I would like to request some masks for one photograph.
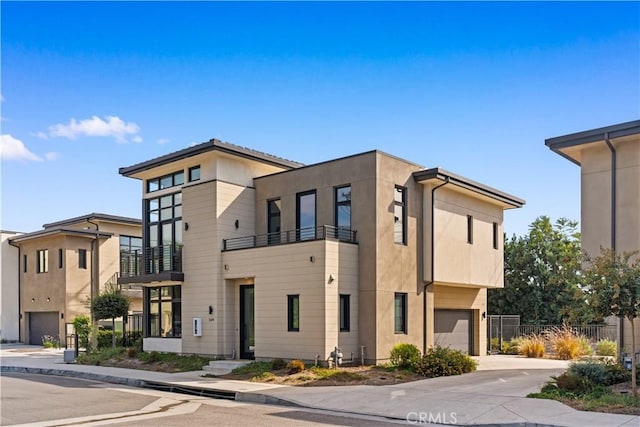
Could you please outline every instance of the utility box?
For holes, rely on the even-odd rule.
[[[193,318],[193,336],[197,336],[198,337],[202,336],[202,318]]]
[[[76,353],[75,349],[65,349],[63,355],[63,359],[64,363],[70,363],[74,362],[75,358],[75,353]]]

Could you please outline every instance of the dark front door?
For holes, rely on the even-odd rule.
[[[255,332],[254,321],[254,285],[240,285],[240,359],[254,359]]]

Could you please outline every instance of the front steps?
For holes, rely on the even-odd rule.
[[[247,360],[216,360],[211,362],[210,360],[209,365],[204,366],[202,369],[214,375],[223,375],[231,373],[232,370],[242,366],[245,366],[253,361]]]

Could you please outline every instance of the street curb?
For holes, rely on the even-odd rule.
[[[0,372],[5,373],[26,373],[48,375],[73,377],[105,382],[142,388],[145,384],[145,381],[137,379],[122,377],[118,377],[85,372],[74,371],[70,370],[52,369],[26,367],[0,366]]]

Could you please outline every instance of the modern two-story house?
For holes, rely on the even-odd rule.
[[[41,345],[43,335],[64,339],[66,332],[66,323],[71,323],[77,315],[91,315],[87,300],[105,290],[105,286],[117,286],[117,280],[120,275],[138,274],[139,266],[128,263],[127,253],[138,251],[142,248],[141,221],[137,219],[97,213],[82,216],[43,225],[43,230],[17,235],[9,239],[9,243],[17,248],[17,261],[14,265],[17,269],[18,287],[18,317],[20,341],[30,344]],[[134,312],[142,310],[142,292],[140,287],[127,287],[121,291],[130,297],[130,310]]]
[[[120,169],[121,175],[141,180],[143,205],[143,250],[131,255],[144,266],[141,273],[118,279],[121,284],[141,284],[144,288],[144,350],[207,354],[230,358],[326,360],[337,346],[346,357],[363,358],[367,364],[386,361],[394,344],[406,342],[425,349],[436,344],[449,345],[475,355],[486,353],[486,289],[503,286],[503,210],[522,207],[524,200],[439,168],[430,169],[376,150],[307,166],[300,163],[214,140]]]
[[[547,139],[544,143],[552,150],[580,167],[581,175],[581,242],[583,252],[591,256],[597,256],[600,252],[600,248],[610,248],[620,252],[631,252],[640,250],[640,120],[628,122]],[[625,347],[631,354],[631,329],[628,321],[619,322],[619,337],[620,347]],[[635,319],[635,326],[637,347],[633,353],[640,353],[640,319]]]

